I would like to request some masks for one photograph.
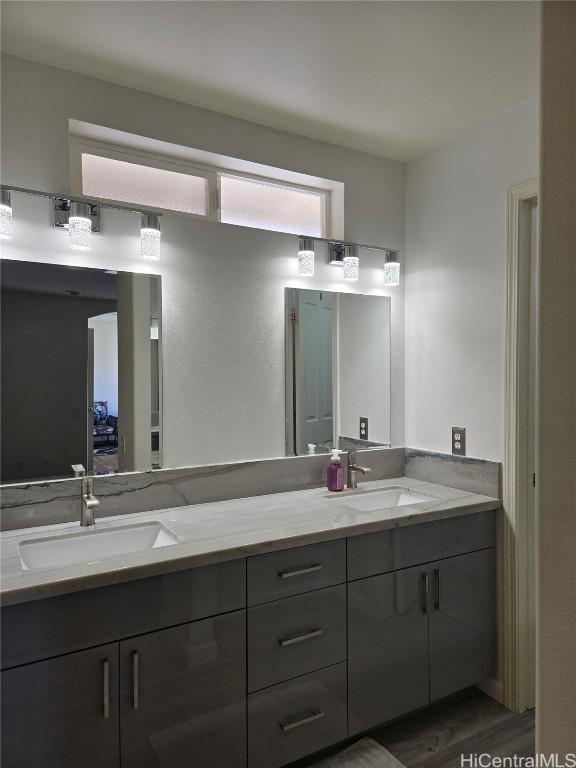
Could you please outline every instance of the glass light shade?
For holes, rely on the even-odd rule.
[[[301,276],[314,276],[314,251],[298,251],[298,274]]]
[[[90,219],[80,216],[70,216],[68,229],[69,233],[69,244],[72,249],[86,251],[90,250],[91,246],[91,235],[92,225]]]
[[[298,274],[301,276],[313,276],[314,274],[315,261],[314,242],[312,239],[305,238],[301,238],[299,242],[298,261]]]
[[[385,285],[391,287],[398,286],[400,283],[400,266],[399,262],[386,262],[384,266],[384,281]]]
[[[140,238],[140,244],[141,258],[145,260],[157,261],[160,260],[161,235],[160,224],[160,217],[155,214],[142,214]]]
[[[345,256],[343,262],[343,276],[345,280],[353,281],[358,280],[359,272],[359,258],[356,256]]]
[[[161,234],[159,230],[147,228],[142,228],[140,235],[141,258],[147,260],[156,261],[160,261],[160,252]]]
[[[9,205],[0,204],[0,239],[8,239],[12,237],[12,209]]]

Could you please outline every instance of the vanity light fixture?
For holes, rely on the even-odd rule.
[[[140,237],[140,248],[141,258],[145,260],[160,261],[161,230],[160,229],[160,219],[159,215],[148,213],[142,214]]]
[[[358,280],[359,272],[359,259],[356,253],[356,248],[353,246],[346,246],[346,254],[343,260],[343,276],[345,280],[352,281]]]
[[[300,238],[299,242],[298,259],[298,275],[310,277],[314,275],[315,263],[314,239],[304,238]]]
[[[400,282],[400,264],[398,258],[398,252],[394,251],[387,251],[385,256],[384,273],[384,282],[387,287],[392,287],[399,286]]]
[[[10,191],[2,189],[0,192],[0,239],[10,239],[12,236],[12,214],[11,195]]]

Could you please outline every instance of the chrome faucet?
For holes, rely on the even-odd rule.
[[[81,477],[81,500],[80,525],[83,527],[95,526],[95,520],[94,513],[96,508],[101,504],[94,494],[94,482],[92,478],[86,477]]]
[[[360,466],[356,464],[357,458],[357,450],[352,450],[347,452],[347,487],[351,489],[356,489],[358,486],[357,474],[360,473],[364,475],[370,472],[370,468]]]

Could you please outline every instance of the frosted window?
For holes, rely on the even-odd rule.
[[[221,222],[269,230],[321,237],[323,233],[324,200],[322,195],[298,189],[273,185],[248,179],[228,176],[222,176],[220,180],[221,186]]]
[[[82,153],[82,191],[86,196],[118,201],[155,208],[170,210],[199,215],[208,215],[208,182],[206,178],[173,171],[136,164],[99,156]]]

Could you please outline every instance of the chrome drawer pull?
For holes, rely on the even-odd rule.
[[[108,720],[110,716],[110,671],[108,659],[104,659],[103,664],[103,715],[105,720]]]
[[[139,670],[139,654],[135,650],[132,654],[132,673],[133,690],[132,694],[133,702],[133,708],[136,712],[139,708],[139,695],[140,691]]]
[[[279,644],[284,647],[296,644],[300,642],[315,638],[323,635],[323,630],[318,628],[319,629],[311,629],[303,633],[301,633],[284,638],[279,639]]]
[[[310,573],[317,572],[323,570],[323,564],[312,564],[311,565],[280,571],[278,574],[280,578],[285,579],[305,575]]]
[[[313,722],[322,718],[325,716],[325,712],[321,710],[317,711],[314,711],[303,716],[296,716],[296,718],[290,718],[280,723],[280,726],[283,732],[288,732]]]

